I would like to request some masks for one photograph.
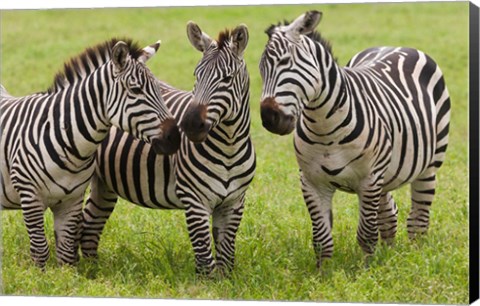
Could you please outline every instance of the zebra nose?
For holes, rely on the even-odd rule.
[[[285,114],[283,111],[281,111],[278,104],[273,97],[268,97],[261,102],[261,112],[262,124],[264,128],[273,133],[281,135],[285,135],[290,133],[293,131],[295,124],[295,120],[294,116]]]
[[[180,135],[178,127],[174,118],[169,118],[164,120],[160,126],[162,131],[162,136],[152,140],[152,144],[154,151],[158,154],[169,155],[175,153],[179,149],[180,143]]]
[[[195,142],[203,142],[206,138],[211,127],[211,125],[207,120],[207,106],[202,104],[192,103],[188,108],[186,112],[182,121],[181,127],[190,141]]]

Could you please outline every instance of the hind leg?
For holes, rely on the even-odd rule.
[[[397,223],[398,209],[396,204],[391,194],[388,192],[381,196],[379,205],[378,216],[378,224],[381,238],[388,244],[392,244],[396,235],[397,229]]]
[[[98,257],[98,247],[101,234],[107,221],[114,209],[118,196],[106,186],[102,180],[95,174],[94,174],[91,181],[91,191],[83,211],[83,217],[80,243],[83,256],[94,258]]]
[[[413,239],[420,234],[423,234],[427,232],[429,225],[430,208],[434,197],[436,185],[436,175],[433,167],[428,169],[423,175],[411,183],[411,196],[412,206],[407,222],[407,230],[410,239]]]

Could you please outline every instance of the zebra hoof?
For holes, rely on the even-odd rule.
[[[374,261],[374,257],[373,254],[365,254],[364,261],[364,266],[366,270],[368,270],[373,262]]]
[[[94,262],[98,261],[99,255],[98,257],[98,253],[94,253],[82,252],[82,257],[87,260],[93,262]]]
[[[46,270],[46,266],[47,262],[50,257],[50,256],[47,249],[47,252],[45,256],[36,256],[36,254],[32,254],[31,258],[34,263],[35,266],[39,268],[42,272],[45,272]]]
[[[213,274],[216,270],[214,266],[197,266],[195,271],[196,275],[200,276],[201,277],[211,278]]]
[[[219,278],[227,278],[231,276],[233,269],[233,267],[225,265],[221,265],[217,264],[212,273],[213,273]]]
[[[412,241],[416,241],[427,235],[427,231],[426,230],[424,231],[408,232],[408,238]]]
[[[390,246],[394,246],[395,244],[395,238],[393,237],[382,237],[382,240],[381,240],[385,245]]]

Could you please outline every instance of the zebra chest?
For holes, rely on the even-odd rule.
[[[181,201],[187,203],[192,199],[199,201],[205,206],[212,208],[222,203],[237,200],[245,192],[247,187],[253,176],[253,171],[255,164],[254,156],[241,163],[234,159],[230,160],[226,159],[215,158],[211,155],[206,157],[198,154],[195,156],[184,157],[177,160],[177,193]]]

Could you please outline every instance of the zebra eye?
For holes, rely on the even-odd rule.
[[[223,81],[227,83],[229,83],[232,79],[233,78],[230,74],[230,76],[227,76],[223,78]]]
[[[288,64],[290,59],[289,57],[284,57],[286,58],[281,59],[278,64],[279,65],[286,65]]]
[[[133,94],[139,95],[143,93],[142,89],[139,87],[131,87],[130,90]]]

